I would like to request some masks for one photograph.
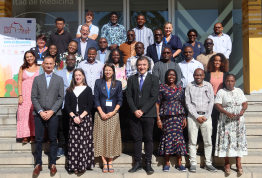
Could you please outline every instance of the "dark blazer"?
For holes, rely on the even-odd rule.
[[[78,97],[78,109],[79,109],[78,113],[81,114],[85,111],[86,111],[89,115],[93,106],[93,100],[92,91],[90,87],[88,85]],[[77,98],[76,95],[73,93],[75,92],[67,92],[65,98],[65,108],[68,113],[73,112],[75,115],[76,113]]]
[[[95,108],[100,106],[105,114],[114,111],[115,108],[118,103],[121,107],[123,100],[122,84],[120,81],[116,80],[116,84],[113,88],[111,84],[110,91],[110,96],[109,100],[112,100],[112,106],[106,106],[106,101],[108,97],[106,86],[106,81],[103,79],[97,79],[95,83],[94,92],[94,101],[95,105],[94,106]]]
[[[211,75],[211,73],[209,72],[205,72],[205,76],[204,81],[206,81],[210,83]],[[225,81],[225,77],[230,73],[226,72],[223,72],[223,88],[226,88]]]
[[[85,52],[86,54],[84,56],[84,60],[86,61],[88,57],[87,55],[88,49],[91,47],[95,47],[98,51],[98,46],[97,42],[89,38],[88,38]],[[82,56],[83,56],[81,53],[81,47],[80,42],[81,38],[77,38],[73,40],[76,41],[78,45],[78,54]]]
[[[52,72],[52,76],[49,85],[48,89],[45,76],[45,73],[34,78],[33,84],[32,86],[31,99],[34,107],[33,114],[33,115],[37,115],[40,110],[45,111],[49,110],[53,110],[54,111],[56,115],[61,115],[61,107],[63,102],[64,96],[64,83],[62,77],[59,76]]]
[[[146,56],[150,57],[154,62],[155,63],[159,61],[158,58],[157,48],[156,50],[157,47],[155,42],[154,44],[148,46],[147,48],[147,52]],[[171,50],[172,52],[172,48],[171,45],[167,44],[164,42],[163,41],[162,46],[160,58],[160,60],[163,59],[162,54],[162,52],[165,47],[169,47]],[[172,56],[171,60],[174,61],[173,57]]]
[[[129,105],[132,117],[135,117],[134,112],[141,109],[144,113],[142,117],[157,117],[156,107],[155,105],[157,101],[159,92],[159,78],[149,73],[147,73],[147,75],[144,81],[142,88],[142,90],[140,91],[138,79],[138,74],[136,74],[128,78],[128,80],[126,92],[127,101]]]

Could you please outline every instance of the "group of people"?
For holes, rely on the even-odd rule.
[[[187,171],[181,162],[182,156],[189,154],[190,166],[189,171],[196,172],[196,148],[199,127],[201,131],[205,150],[205,169],[216,173],[216,168],[212,166],[211,154],[213,148],[215,156],[225,157],[225,173],[230,174],[230,168],[229,157],[236,157],[237,163],[237,171],[242,175],[241,157],[247,154],[247,145],[244,118],[243,114],[247,108],[247,100],[241,89],[234,87],[236,80],[234,75],[228,73],[229,60],[232,44],[229,36],[223,33],[223,28],[220,22],[214,25],[214,33],[206,39],[204,45],[196,41],[197,31],[193,29],[188,32],[188,41],[182,46],[179,37],[172,35],[173,25],[169,22],[165,23],[164,32],[160,29],[154,31],[144,26],[146,20],[143,15],[137,15],[137,27],[126,32],[124,27],[117,23],[118,19],[117,12],[110,13],[110,22],[101,28],[101,38],[97,44],[96,39],[100,30],[92,22],[94,15],[90,10],[86,15],[86,24],[79,26],[76,39],[72,40],[71,34],[64,30],[65,21],[62,17],[55,20],[57,31],[50,35],[48,48],[47,39],[44,35],[37,36],[37,47],[31,49],[24,54],[24,62],[19,71],[19,102],[17,118],[17,138],[23,138],[22,143],[35,142],[36,165],[33,174],[38,175],[42,169],[42,145],[44,138],[48,137],[50,144],[50,157],[49,161],[51,174],[56,174],[56,158],[66,155],[68,171],[78,173],[83,172],[94,167],[94,157],[101,157],[103,164],[102,173],[114,172],[113,159],[121,154],[122,148],[119,109],[125,108],[123,112],[129,112],[131,134],[134,141],[134,156],[135,164],[128,172],[135,172],[142,169],[142,142],[144,142],[146,172],[150,174],[154,173],[151,163],[153,151],[153,131],[155,123],[162,132],[158,149],[158,153],[165,156],[165,164],[162,171],[168,172],[170,168],[170,155],[176,155],[177,159],[176,168],[181,171]],[[176,59],[181,52],[183,60],[177,64]],[[188,134],[188,152],[185,143]],[[125,104],[130,107],[120,107]],[[188,131],[183,130],[187,127]]]

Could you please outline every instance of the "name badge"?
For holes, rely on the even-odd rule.
[[[43,59],[38,59],[37,62],[38,65],[42,65],[43,61]]]
[[[112,100],[106,100],[106,106],[108,106],[112,107]]]

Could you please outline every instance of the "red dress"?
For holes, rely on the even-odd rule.
[[[33,76],[29,77],[24,69],[22,79],[22,91],[23,103],[20,105],[18,105],[17,120],[17,138],[23,138],[33,136],[35,136],[35,130],[34,117],[32,113],[34,108],[32,103],[31,100],[31,93],[33,81],[35,77],[39,75],[39,70],[36,71]]]

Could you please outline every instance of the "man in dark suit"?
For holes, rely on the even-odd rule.
[[[50,55],[44,59],[44,65],[45,73],[36,77],[33,82],[31,96],[31,98],[34,108],[33,112],[35,125],[35,146],[36,164],[35,168],[33,172],[34,175],[38,175],[42,169],[42,145],[44,137],[44,131],[45,127],[48,127],[50,143],[50,157],[49,161],[50,167],[50,173],[54,175],[57,171],[56,167],[57,141],[58,115],[61,115],[61,107],[63,102],[64,94],[64,83],[62,78],[52,72],[54,68],[55,64],[54,60]]]
[[[136,63],[138,74],[132,75],[134,76],[129,77],[126,92],[127,101],[129,105],[131,113],[131,119],[130,123],[134,142],[135,162],[136,162],[133,168],[128,171],[131,172],[135,172],[142,169],[142,140],[144,135],[145,154],[146,164],[146,172],[151,174],[155,172],[154,171],[151,166],[151,162],[153,151],[153,133],[154,121],[157,116],[156,108],[155,104],[158,98],[159,89],[159,85],[158,78],[148,72],[151,64],[148,58],[144,56],[142,56],[137,59]]]
[[[97,42],[89,38],[88,39],[89,32],[90,34],[89,27],[89,26],[85,24],[83,25],[82,26],[80,32],[81,33],[81,37],[79,38],[74,39],[78,44],[78,54],[82,56],[84,60],[85,61],[86,61],[88,57],[87,56],[88,49],[91,47],[95,47],[98,51],[98,47]]]
[[[96,60],[100,61],[105,64],[107,61],[109,57],[109,55],[111,51],[111,50],[106,49],[108,48],[108,43],[106,38],[101,38],[99,41],[99,50],[97,52]]]
[[[172,49],[171,45],[164,43],[162,40],[163,35],[162,30],[158,29],[156,29],[154,33],[155,33],[154,35],[155,39],[155,43],[147,47],[147,52],[146,56],[150,57],[154,62],[154,63],[158,62],[158,61],[163,59],[162,52],[165,47],[167,47],[171,49]],[[172,56],[171,61],[174,61],[173,57]]]
[[[57,157],[61,157],[67,155],[67,149],[69,125],[69,115],[67,111],[65,110],[64,106],[64,102],[63,100],[62,110],[62,114],[63,115],[59,116],[59,120],[58,139],[58,146]],[[76,60],[75,55],[71,54],[69,54],[66,58],[66,68],[57,72],[56,74],[61,77],[63,78],[64,86],[64,97],[66,94],[66,90],[70,85],[72,78],[73,72],[75,68]]]

